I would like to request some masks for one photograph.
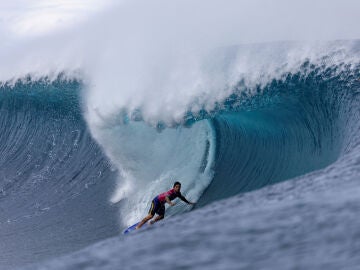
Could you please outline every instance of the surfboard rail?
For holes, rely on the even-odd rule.
[[[127,234],[135,230],[136,230],[136,226],[141,222],[139,222],[135,223],[134,225],[132,225],[125,230],[124,229],[123,234]]]

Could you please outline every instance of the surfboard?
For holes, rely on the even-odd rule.
[[[125,230],[124,230],[123,234],[127,234],[131,232],[132,231],[136,230],[136,226],[141,222],[137,222],[137,223],[129,227]]]

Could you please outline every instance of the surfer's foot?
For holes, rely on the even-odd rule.
[[[156,222],[153,220],[151,222],[150,220],[150,225],[152,225]]]

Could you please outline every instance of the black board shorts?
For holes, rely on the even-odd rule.
[[[153,199],[148,213],[152,215],[155,215],[155,213],[161,216],[164,216],[165,212],[165,204],[162,203],[156,198]]]

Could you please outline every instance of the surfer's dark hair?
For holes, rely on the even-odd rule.
[[[181,187],[181,183],[177,181],[176,181],[173,186],[174,188],[176,185],[180,185]]]

